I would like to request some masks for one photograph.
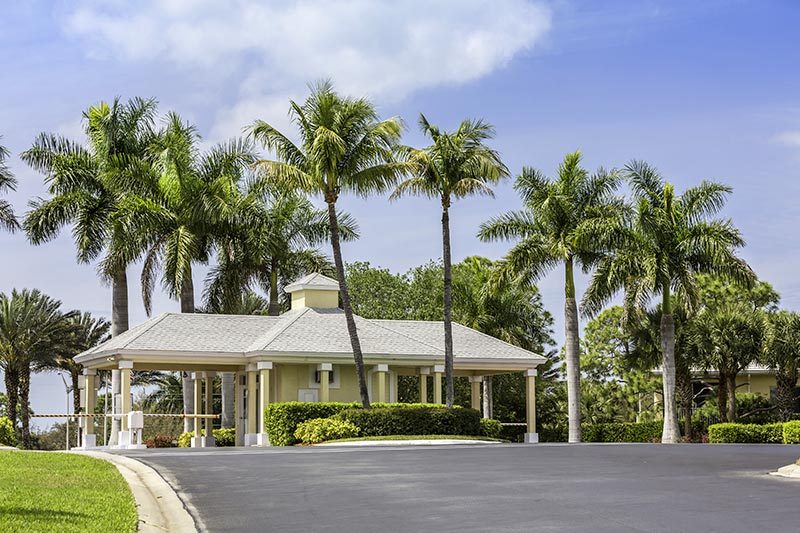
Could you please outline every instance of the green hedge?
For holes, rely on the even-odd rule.
[[[361,429],[360,436],[421,435],[455,435],[476,436],[481,434],[481,414],[476,410],[458,407],[451,409],[445,409],[438,406],[397,404],[391,407],[378,407],[366,410],[358,408],[344,410],[337,415],[340,419],[349,421]]]
[[[783,429],[783,423],[775,423],[762,425],[754,424],[721,423],[708,426],[709,442],[714,443],[780,443],[784,442]]]
[[[5,446],[16,446],[16,439],[15,434],[14,427],[10,419],[6,417],[0,417],[0,445]]]
[[[502,432],[502,424],[498,420],[486,418],[482,418],[480,421],[481,435],[486,437],[498,439]]]
[[[360,429],[349,421],[340,419],[336,417],[329,418],[317,418],[306,421],[299,424],[295,433],[295,438],[305,444],[315,444],[331,440],[333,440],[358,437]]]
[[[786,444],[800,444],[800,420],[793,421],[787,422],[783,424],[783,442]]]
[[[266,430],[269,435],[270,444],[274,446],[290,446],[299,442],[295,435],[298,424],[316,418],[329,418],[347,409],[360,409],[362,404],[354,402],[350,403],[334,402],[280,402],[267,405],[264,413]],[[372,403],[373,408],[386,408],[391,409],[409,407],[419,407],[423,406],[433,409],[444,409],[445,406],[437,404],[426,404]]]
[[[653,421],[655,422],[631,423],[607,423],[586,425],[582,427],[582,441],[587,442],[630,442],[641,443],[660,442],[662,434],[662,421]]]

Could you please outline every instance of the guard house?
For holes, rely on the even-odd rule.
[[[284,288],[291,296],[291,310],[279,316],[261,316],[167,313],[151,319],[77,356],[75,360],[83,365],[87,390],[93,390],[97,370],[120,369],[122,379],[120,400],[122,419],[121,447],[131,443],[126,416],[131,410],[130,378],[133,370],[190,371],[194,380],[195,412],[202,414],[204,381],[206,405],[210,405],[211,380],[218,373],[235,373],[235,425],[238,446],[268,445],[269,439],[264,429],[263,412],[268,403],[290,401],[359,401],[356,372],[344,314],[338,307],[338,282],[315,272]],[[362,348],[370,398],[378,402],[397,402],[397,376],[406,375],[419,376],[420,398],[427,398],[429,377],[432,381],[434,403],[442,403],[444,368],[444,329],[441,321],[375,320],[356,316],[355,320]],[[472,408],[480,409],[480,387],[483,376],[524,371],[527,380],[527,425],[526,442],[538,442],[535,426],[535,368],[546,361],[543,357],[454,322],[453,333],[455,375],[469,377],[472,388]],[[85,445],[90,448],[94,443],[92,424],[87,424]],[[86,395],[86,412],[93,412],[94,395]],[[192,446],[204,446],[196,419],[196,437]]]

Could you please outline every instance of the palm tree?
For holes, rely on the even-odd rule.
[[[269,295],[268,314],[276,316],[281,312],[280,290],[282,286],[309,272],[331,272],[333,268],[328,259],[314,247],[327,239],[330,229],[327,212],[316,208],[306,197],[293,192],[263,191],[259,183],[253,183],[236,208],[229,231],[217,239],[218,260],[208,277],[205,297],[207,309],[218,312],[231,312],[242,305],[242,296],[258,286]],[[348,241],[357,238],[357,225],[348,214],[339,214],[339,228],[343,240]]]
[[[61,352],[55,354],[53,358],[45,361],[41,361],[37,370],[52,371],[64,371],[69,374],[72,386],[74,412],[77,413],[81,410],[79,381],[83,366],[73,360],[75,356],[107,340],[111,324],[103,318],[94,318],[89,312],[75,313],[70,319],[70,337]]]
[[[493,127],[481,120],[463,120],[458,129],[452,132],[441,131],[437,126],[431,125],[425,116],[420,114],[419,123],[421,130],[433,142],[429,147],[419,150],[411,150],[409,160],[417,164],[414,174],[399,184],[390,198],[395,199],[406,194],[424,196],[440,200],[442,211],[443,268],[444,272],[444,327],[445,349],[446,404],[451,409],[454,400],[453,377],[452,298],[452,268],[449,211],[453,200],[475,195],[494,196],[489,185],[498,182],[509,173],[496,151],[486,146],[485,142],[494,137]]]
[[[275,154],[275,160],[260,160],[257,165],[264,179],[288,188],[322,196],[327,205],[331,241],[343,308],[354,357],[362,403],[366,409],[370,405],[366,383],[362,352],[350,301],[340,243],[340,232],[336,203],[342,193],[352,193],[364,197],[385,191],[412,168],[408,162],[396,160],[395,152],[402,130],[402,122],[397,118],[379,120],[373,104],[364,98],[342,97],[335,92],[329,81],[312,86],[310,96],[301,104],[290,102],[290,118],[299,130],[299,146],[267,122],[257,120],[251,127],[252,136]]]
[[[691,323],[691,343],[696,346],[704,368],[717,370],[719,375],[718,396],[718,406],[721,420],[725,422],[736,422],[736,379],[739,373],[744,370],[761,355],[765,338],[766,323],[765,315],[761,310],[742,305],[728,305],[720,308],[705,308]]]
[[[123,192],[132,183],[130,171],[137,170],[144,162],[146,149],[152,138],[152,129],[156,106],[155,100],[134,98],[123,105],[117,97],[110,105],[103,102],[88,109],[83,115],[88,147],[54,134],[40,134],[30,149],[22,153],[20,158],[33,168],[45,174],[45,181],[51,196],[48,200],[38,198],[30,203],[31,211],[27,213],[23,225],[29,240],[36,245],[52,240],[64,227],[71,225],[79,262],[88,263],[96,259],[116,243],[117,245],[128,237],[123,229],[113,223]],[[105,261],[100,273],[102,279],[110,281],[112,292],[111,335],[116,336],[128,330],[128,291],[126,267],[137,257],[126,257]],[[110,444],[115,444],[119,428],[119,419],[112,418]],[[119,370],[112,370],[112,394],[119,394]]]
[[[576,263],[588,272],[603,253],[604,234],[609,234],[620,225],[624,214],[624,204],[613,195],[620,182],[617,173],[601,169],[591,176],[580,166],[581,154],[577,151],[566,155],[558,170],[558,177],[554,180],[547,179],[540,171],[525,167],[516,181],[515,188],[522,197],[525,211],[513,211],[492,219],[480,226],[479,237],[484,241],[517,239],[521,240],[505,256],[505,276],[516,276],[531,282],[541,277],[562,262],[565,272],[565,345],[568,398],[569,442],[581,442],[580,413],[580,347],[578,314],[574,278],[574,268]]]
[[[4,160],[11,154],[6,148],[0,145],[0,194],[8,190],[15,191],[17,183],[16,179],[11,172]],[[13,210],[11,205],[7,200],[0,199],[0,226],[5,227],[8,231],[13,232],[20,227]]]
[[[249,143],[238,140],[216,146],[201,156],[197,146],[199,139],[195,128],[181,119],[177,114],[169,113],[165,121],[165,126],[153,139],[149,148],[150,164],[139,167],[134,187],[120,202],[114,218],[116,226],[123,229],[127,236],[125,241],[114,242],[109,257],[111,263],[120,262],[127,258],[145,255],[141,279],[143,301],[147,314],[151,313],[153,292],[158,274],[162,272],[162,283],[170,296],[179,300],[182,313],[195,313],[195,296],[192,274],[193,264],[208,262],[215,236],[225,231],[238,186],[254,157]],[[184,404],[189,415],[194,412],[192,386],[188,373],[184,373]],[[189,419],[185,419],[185,431],[189,430]]]
[[[768,323],[767,338],[763,354],[762,361],[775,371],[776,381],[775,401],[781,420],[786,421],[791,420],[797,398],[795,391],[800,371],[800,314],[786,311],[768,314]]]
[[[152,412],[161,413],[179,413],[183,412],[183,385],[181,377],[175,373],[170,372],[166,373],[160,373],[148,384],[156,387],[144,397],[142,401],[142,406],[148,409]]]
[[[634,223],[621,229],[614,251],[601,259],[583,300],[584,312],[588,315],[594,314],[621,289],[625,288],[625,304],[629,311],[643,307],[654,296],[661,296],[660,340],[661,344],[664,418],[662,442],[673,443],[680,440],[675,394],[675,327],[673,314],[674,292],[684,296],[689,307],[696,307],[697,298],[696,273],[714,274],[747,285],[752,284],[754,277],[752,270],[734,251],[745,243],[730,220],[711,219],[721,209],[731,189],[724,185],[705,181],[677,196],[673,186],[663,180],[656,169],[641,161],[633,161],[623,170],[629,181],[636,204]]]
[[[30,375],[37,366],[47,364],[55,353],[59,353],[71,342],[72,328],[71,320],[75,312],[64,313],[60,310],[61,302],[53,299],[37,290],[24,290],[20,292],[13,290],[10,296],[4,293],[0,294],[0,362],[6,374],[6,386],[9,399],[9,417],[15,426],[18,415],[21,422],[22,445],[26,448],[31,448],[30,423]]]

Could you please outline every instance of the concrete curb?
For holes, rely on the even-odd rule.
[[[451,439],[437,439],[421,440],[370,440],[322,443],[313,446],[318,447],[366,447],[399,446],[429,446],[452,445],[488,445],[503,444],[503,443],[494,441]]]
[[[787,465],[778,469],[776,472],[772,472],[769,474],[776,476],[791,478],[800,479],[800,465],[794,464],[790,465]]]
[[[139,522],[138,531],[148,533],[165,532],[163,531],[185,533],[198,531],[196,524],[180,499],[170,485],[152,468],[131,458],[102,452],[88,451],[75,451],[71,453],[89,456],[108,461],[115,465],[131,488],[136,503]]]

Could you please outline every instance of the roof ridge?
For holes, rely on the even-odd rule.
[[[364,318],[358,315],[354,315],[361,319],[372,323],[376,326],[393,332],[393,333],[397,334],[434,349],[441,352],[445,352],[441,347],[435,346],[417,338],[383,325],[375,323],[378,320],[368,319]],[[430,322],[435,323],[435,321],[419,321],[422,322]]]
[[[270,328],[263,336],[257,339],[248,347],[248,351],[266,350],[267,346],[276,340],[279,335],[284,332],[287,328],[310,310],[310,308],[303,308],[293,317],[289,317],[284,324],[278,324],[277,327]],[[287,313],[280,317],[285,317]]]

